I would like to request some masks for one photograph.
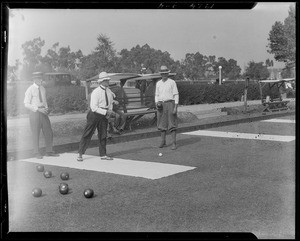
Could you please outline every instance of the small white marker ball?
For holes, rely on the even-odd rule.
[[[161,153],[159,153],[160,158],[163,154]]]

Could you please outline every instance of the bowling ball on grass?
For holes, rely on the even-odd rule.
[[[52,172],[50,171],[45,171],[44,173],[44,177],[47,178],[51,178],[52,176]]]
[[[84,192],[84,196],[87,198],[92,198],[94,195],[94,191],[91,189],[85,189]]]
[[[61,183],[59,186],[59,192],[62,194],[67,194],[69,190],[68,184],[64,183]]]
[[[36,167],[37,171],[40,172],[44,172],[44,166],[43,165],[39,165],[37,166]]]
[[[63,187],[67,186],[68,188],[68,184],[66,183],[61,183],[60,182],[59,187]]]
[[[69,178],[69,174],[67,172],[63,172],[63,174],[62,172],[60,176],[62,180],[68,180]]]
[[[40,197],[42,194],[42,190],[39,188],[34,188],[32,191],[32,195],[35,197]]]

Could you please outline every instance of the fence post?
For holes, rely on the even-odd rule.
[[[246,78],[245,82],[244,97],[244,109],[246,113],[247,110],[247,91],[249,84],[249,78]]]

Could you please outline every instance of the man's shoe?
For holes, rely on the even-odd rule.
[[[50,156],[57,157],[60,155],[53,152],[48,152],[44,155],[46,156]]]
[[[171,148],[172,150],[176,150],[177,148],[176,144],[173,143]]]
[[[109,156],[103,156],[99,158],[101,158],[101,160],[113,160],[113,158]]]
[[[82,156],[78,156],[77,159],[77,161],[82,162],[83,160]]]
[[[39,159],[43,159],[43,156],[40,154],[35,154],[35,158]]]
[[[166,146],[166,142],[161,142],[161,145],[160,143],[159,148],[162,148]]]

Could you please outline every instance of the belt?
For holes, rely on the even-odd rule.
[[[167,100],[165,101],[161,101],[165,103],[169,102],[173,102],[175,100]]]
[[[106,110],[110,109],[109,108],[99,107],[100,108]]]

